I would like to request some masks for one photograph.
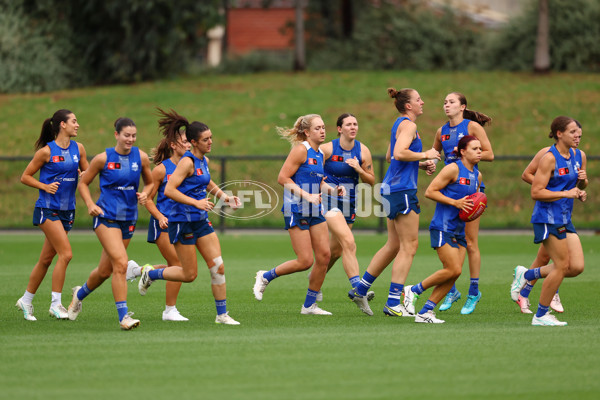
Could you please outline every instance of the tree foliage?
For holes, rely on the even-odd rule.
[[[0,42],[1,68],[8,72],[14,71],[9,82],[3,84],[1,91],[41,91],[87,84],[124,83],[162,78],[186,70],[194,59],[201,57],[206,40],[204,32],[222,19],[219,13],[220,0],[180,0],[176,2],[163,0],[0,0],[3,12]]]

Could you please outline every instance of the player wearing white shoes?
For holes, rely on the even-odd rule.
[[[158,109],[160,118],[158,122],[160,132],[164,137],[152,152],[152,159],[156,166],[152,172],[154,186],[145,205],[151,216],[149,223],[147,241],[156,244],[168,265],[181,266],[174,246],[169,241],[168,231],[169,217],[174,201],[164,195],[164,189],[177,164],[186,151],[190,150],[190,145],[185,135],[184,126],[176,125],[178,120],[174,114]],[[163,321],[189,321],[186,317],[182,316],[175,306],[182,283],[175,281],[166,281],[166,305],[162,315]],[[142,267],[132,268],[137,272],[136,276],[141,275]],[[157,196],[156,204],[152,200]],[[155,264],[154,269],[160,269]]]
[[[39,259],[31,272],[25,293],[15,304],[22,312],[26,320],[35,321],[33,299],[55,256],[59,255],[52,274],[51,304],[49,310],[50,316],[59,319],[68,319],[68,312],[62,304],[62,293],[67,267],[72,257],[72,250],[68,237],[68,233],[72,227],[75,215],[75,195],[79,174],[89,168],[84,146],[73,140],[77,135],[79,126],[75,115],[70,110],[62,109],[55,112],[52,117],[45,120],[42,126],[41,134],[36,143],[36,153],[21,176],[21,182],[28,186],[39,189],[39,197],[35,204],[33,216],[33,224],[39,227],[46,235]],[[39,180],[33,176],[40,170]]]
[[[325,210],[325,215],[330,234],[330,249],[331,255],[328,267],[328,272],[341,256],[344,269],[350,282],[352,288],[348,294],[351,300],[353,296],[353,290],[360,281],[358,261],[356,257],[356,245],[352,231],[356,215],[356,187],[360,180],[370,185],[374,185],[375,179],[373,171],[371,154],[367,146],[355,139],[358,132],[358,122],[354,115],[346,113],[338,117],[337,122],[338,138],[320,146],[324,156],[324,167],[325,179],[328,184],[338,186],[343,185],[346,189],[347,195],[342,197],[323,195],[323,203]],[[368,305],[363,311],[369,315],[373,315]],[[367,295],[368,300],[373,299],[374,293],[370,291]]]
[[[257,271],[253,292],[256,300],[262,300],[265,288],[273,280],[281,276],[307,270],[312,266],[306,298],[301,310],[301,314],[332,315],[316,305],[316,298],[324,281],[330,256],[327,224],[322,210],[321,199],[321,192],[343,197],[346,189],[342,186],[333,187],[325,183],[323,165],[323,152],[318,148],[325,140],[325,124],[318,114],[309,114],[298,118],[291,129],[278,128],[280,135],[285,138],[292,144],[292,148],[279,173],[278,181],[284,188],[284,202],[282,210],[284,215],[285,227],[289,234],[296,259],[287,261],[268,271]]]
[[[542,157],[532,182],[531,197],[536,201],[531,220],[534,230],[534,242],[543,244],[554,264],[528,270],[521,266],[515,267],[515,274],[511,288],[511,298],[515,301],[528,281],[544,278],[537,311],[532,320],[532,325],[545,326],[564,326],[568,323],[559,321],[549,312],[550,304],[564,277],[574,277],[584,271],[584,255],[578,235],[571,221],[571,217],[574,199],[585,201],[588,194],[579,187],[582,177],[578,174],[579,169],[585,170],[585,154],[575,148],[578,135],[578,126],[572,118],[560,116],[552,120],[550,136],[557,141]]]
[[[414,312],[414,300],[428,288],[435,287],[431,295],[421,310],[415,317],[415,322],[432,323],[443,323],[444,321],[436,318],[433,310],[453,286],[456,280],[460,276],[466,252],[465,222],[459,218],[459,210],[470,211],[473,207],[473,201],[467,197],[478,191],[482,180],[482,176],[478,169],[477,164],[481,160],[482,150],[481,143],[475,136],[467,135],[460,139],[456,149],[457,161],[446,165],[430,184],[425,193],[426,197],[437,202],[434,214],[430,226],[431,247],[436,250],[443,267],[415,286],[405,286],[405,292],[404,305],[409,312]],[[482,296],[479,292],[477,300]]]
[[[428,174],[432,174],[435,170],[434,160],[440,160],[440,153],[433,148],[423,152],[422,140],[417,130],[416,120],[423,112],[424,103],[417,91],[413,89],[403,89],[399,91],[390,87],[387,94],[394,99],[394,104],[400,115],[393,124],[390,134],[390,144],[387,151],[386,157],[390,164],[381,187],[381,191],[387,216],[387,242],[373,257],[359,284],[354,288],[353,299],[361,308],[367,304],[367,292],[375,280],[393,260],[389,294],[383,310],[384,314],[390,316],[411,316],[404,307],[401,301],[404,284],[418,246],[418,233],[420,206],[416,193],[419,168],[426,169]]]
[[[233,208],[239,207],[241,201],[235,196],[229,196],[212,181],[209,168],[207,154],[211,152],[213,139],[212,132],[206,124],[196,121],[189,123],[187,119],[172,110],[168,113],[164,113],[160,123],[164,127],[171,141],[177,141],[177,136],[184,132],[191,148],[182,155],[175,169],[168,179],[164,191],[165,196],[174,201],[168,217],[168,230],[170,243],[174,246],[180,266],[170,263],[165,269],[154,269],[150,266],[144,267],[139,283],[139,291],[143,296],[153,280],[164,280],[178,282],[191,282],[196,279],[198,271],[196,248],[200,253],[206,262],[211,278],[211,286],[217,313],[215,322],[220,324],[239,325],[227,312],[225,269],[219,240],[206,213],[215,206],[207,196],[211,194]]]
[[[491,118],[484,114],[467,108],[467,99],[462,93],[452,92],[445,97],[444,104],[444,111],[449,120],[446,124],[439,128],[436,134],[433,146],[436,150],[444,152],[444,163],[447,165],[456,161],[460,158],[454,152],[460,139],[468,134],[474,136],[480,141],[482,149],[482,161],[493,161],[494,157],[492,147],[484,127],[491,122]],[[472,314],[481,296],[479,289],[479,279],[481,267],[481,257],[478,244],[478,238],[480,219],[478,218],[465,224],[465,232],[467,243],[467,254],[469,262],[470,278],[469,292],[465,304],[461,310],[461,314]],[[450,309],[453,303],[461,298],[461,293],[453,286],[438,309],[444,311]],[[482,181],[480,191],[484,192],[485,185]]]
[[[537,153],[522,173],[522,178],[526,183],[531,184],[540,162],[541,158],[547,153],[551,146],[542,149]],[[526,282],[525,286],[520,292],[516,301],[522,313],[531,314],[529,298],[530,293],[536,281]],[[550,262],[550,258],[542,242],[540,246],[536,257],[529,269],[534,269],[546,265]],[[577,187],[584,190],[588,184],[585,166],[586,162],[585,154],[578,153],[576,150],[576,155],[581,154],[582,164],[578,171],[578,178]],[[558,290],[554,295],[550,305],[551,309],[559,313],[564,312],[564,308],[561,302]],[[582,125],[576,120],[574,120],[578,128],[578,132],[575,138],[575,149],[579,146],[582,134]]]
[[[120,118],[114,123],[116,144],[114,148],[107,148],[106,151],[94,157],[89,168],[82,177],[79,186],[80,195],[86,204],[89,215],[93,217],[93,228],[103,248],[98,266],[92,271],[84,285],[73,288],[73,299],[68,309],[69,319],[75,320],[82,309],[82,300],[112,275],[111,285],[121,329],[128,330],[139,326],[140,321],[133,318],[127,307],[127,291],[126,272],[128,260],[127,247],[134,233],[138,215],[137,203],[144,205],[148,194],[152,189],[152,177],[148,155],[134,146],[137,136],[137,129],[134,122],[128,118]],[[98,174],[100,178],[100,198],[94,203],[88,186]],[[144,183],[144,192],[138,192],[140,176]]]

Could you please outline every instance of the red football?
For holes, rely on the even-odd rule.
[[[482,215],[485,210],[487,206],[487,196],[482,192],[475,192],[467,197],[473,201],[473,208],[469,211],[459,210],[459,218],[466,222],[472,221],[476,219]]]

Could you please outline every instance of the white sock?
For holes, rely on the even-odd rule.
[[[166,305],[165,310],[166,313],[168,313],[173,310],[176,310],[176,306],[172,306]]]
[[[23,296],[22,297],[23,302],[27,304],[32,304],[33,299],[35,295],[35,293],[31,293],[26,290]]]
[[[54,290],[51,294],[52,298],[51,303],[51,305],[55,306],[56,305],[61,304],[61,293],[59,292],[54,292]]]
[[[141,276],[142,272],[142,268],[141,266],[137,266],[132,268],[132,273],[133,271],[134,276],[139,277]]]

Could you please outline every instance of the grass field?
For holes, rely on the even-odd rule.
[[[600,395],[598,286],[600,282],[600,237],[581,235],[587,266],[582,276],[562,282],[561,294],[566,310],[561,318],[570,324],[564,328],[531,327],[531,317],[521,314],[507,296],[513,267],[519,263],[528,265],[537,252],[530,234],[481,235],[480,241],[483,263],[481,278],[482,300],[473,315],[461,316],[458,306],[440,315],[447,323],[435,326],[416,324],[410,318],[385,318],[381,312],[389,285],[389,269],[374,283],[373,317],[364,316],[345,296],[349,285],[340,264],[335,267],[325,280],[323,308],[334,313],[332,317],[304,316],[299,313],[307,286],[306,273],[279,278],[267,288],[262,303],[254,300],[251,290],[256,270],[271,267],[292,257],[288,236],[283,232],[276,234],[237,235],[232,233],[220,236],[227,273],[229,311],[242,326],[221,326],[214,324],[215,309],[209,287],[208,272],[202,272],[196,282],[182,286],[177,308],[191,321],[179,324],[160,321],[164,303],[164,283],[155,283],[144,298],[138,295],[136,286],[130,286],[129,307],[142,322],[138,329],[128,332],[119,331],[110,286],[107,282],[84,301],[83,310],[77,321],[54,321],[46,314],[50,299],[50,276],[43,283],[34,301],[38,322],[25,321],[13,305],[22,294],[42,244],[42,233],[0,233],[0,283],[0,399],[100,399],[128,397],[150,399],[342,399],[354,398],[383,399],[406,397],[433,399],[561,399],[597,399]],[[68,271],[63,303],[69,304],[69,287],[82,284],[99,259],[100,245],[92,233],[75,232],[70,236],[75,254]],[[426,236],[421,236],[421,243],[407,283],[416,283],[440,266]],[[130,244],[129,256],[142,262],[161,261],[157,248],[145,242],[145,232],[140,230]],[[380,235],[358,234],[357,239],[359,260],[362,271],[386,237]],[[468,289],[468,267],[456,285],[463,293]],[[536,305],[540,287],[535,287],[531,299]]]
[[[83,88],[42,94],[0,95],[0,106],[9,111],[0,121],[0,156],[31,156],[43,121],[60,108],[70,109],[77,115],[80,127],[77,140],[84,144],[88,155],[92,156],[114,145],[113,122],[119,116],[127,115],[137,123],[138,131],[137,146],[148,153],[158,142],[156,107],[172,108],[190,119],[203,121],[211,127],[214,140],[210,167],[216,183],[221,184],[221,167],[217,157],[244,155],[287,155],[290,144],[278,138],[275,126],[291,126],[298,116],[315,112],[322,115],[327,127],[328,141],[336,137],[335,123],[337,116],[344,112],[352,112],[357,116],[360,126],[358,139],[365,143],[374,155],[384,155],[389,141],[389,131],[397,112],[386,92],[387,87],[412,87],[417,89],[425,102],[424,114],[417,120],[424,147],[431,146],[436,130],[447,121],[442,109],[444,97],[451,91],[461,91],[467,96],[469,108],[486,113],[494,119],[486,129],[497,158],[493,163],[484,163],[480,166],[491,206],[481,224],[487,228],[528,228],[532,207],[528,187],[519,178],[529,160],[500,160],[500,156],[516,155],[531,156],[552,142],[548,137],[550,123],[557,115],[568,115],[578,119],[585,127],[581,147],[588,156],[600,156],[600,141],[592,139],[600,129],[600,81],[596,73],[556,73],[541,75],[501,72],[331,71],[299,73],[265,73],[249,75],[206,75],[138,84]],[[0,176],[4,179],[0,191],[0,228],[31,227],[31,210],[38,194],[36,190],[21,184],[19,179],[29,160],[23,161],[0,161]],[[244,160],[228,162],[227,180],[258,180],[274,187],[280,195],[282,191],[276,180],[282,161],[252,162]],[[600,229],[600,162],[588,159],[588,199],[582,212],[574,211],[574,223],[579,228]],[[278,217],[247,221],[227,221],[228,227],[252,227],[280,226]],[[75,223],[79,228],[87,226],[85,205],[80,200]],[[423,193],[432,178],[423,176],[419,179],[419,193]],[[423,199],[424,214],[432,215],[434,203]],[[374,168],[378,181],[388,166],[375,163]],[[147,223],[149,214],[142,210],[139,221]],[[376,227],[374,219],[366,219],[365,226]],[[421,228],[426,228],[428,221],[423,217]]]

